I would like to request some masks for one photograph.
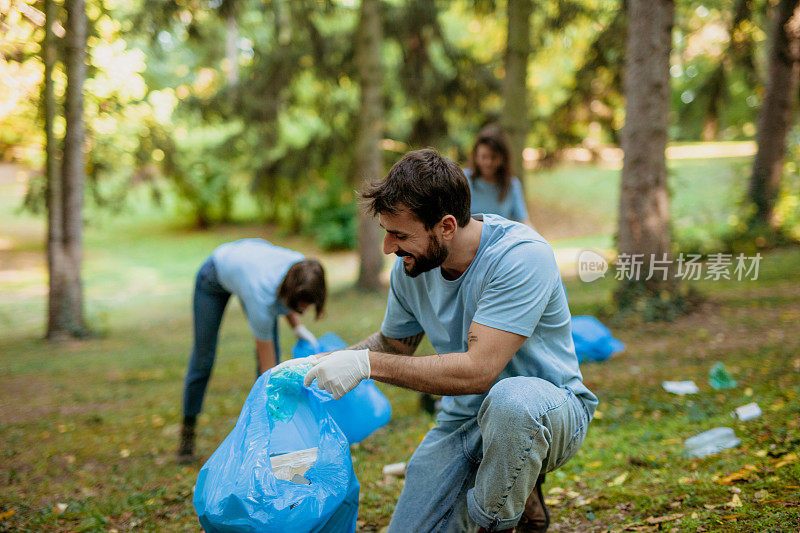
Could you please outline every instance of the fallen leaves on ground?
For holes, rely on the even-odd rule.
[[[685,513],[674,513],[672,514],[666,515],[655,517],[656,516],[649,517],[643,521],[626,525],[622,529],[614,530],[619,532],[632,531],[654,531],[661,528],[661,524],[677,520],[683,517]]]
[[[724,505],[731,508],[735,508],[742,507],[742,503],[741,499],[738,494],[733,494],[732,500],[728,502]]]
[[[666,515],[658,517],[650,517],[645,520],[646,523],[653,525],[676,520],[682,517],[685,513],[673,513],[675,514]]]
[[[797,461],[798,457],[797,453],[792,452],[785,455],[775,464],[775,468],[782,468],[782,467],[793,463]]]
[[[606,484],[610,487],[622,485],[624,483],[628,476],[628,472],[624,472],[616,477],[611,481]]]
[[[755,465],[748,464],[738,471],[725,477],[716,480],[716,483],[724,485],[731,485],[737,481],[743,481],[748,480],[753,474],[759,470]]]

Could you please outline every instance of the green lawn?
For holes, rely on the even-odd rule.
[[[198,531],[190,495],[200,466],[179,466],[172,461],[177,440],[182,380],[190,346],[190,297],[195,270],[216,244],[244,236],[267,236],[314,256],[319,252],[305,240],[281,237],[260,226],[235,226],[204,233],[187,230],[146,210],[106,220],[91,216],[86,235],[86,289],[88,316],[100,337],[52,346],[42,341],[45,294],[40,219],[12,212],[18,188],[0,182],[0,524],[0,531]],[[765,256],[758,281],[701,282],[697,286],[709,299],[698,312],[673,323],[641,324],[631,321],[614,325],[614,331],[629,347],[625,353],[605,363],[583,365],[586,383],[600,398],[599,413],[578,456],[548,478],[546,488],[554,517],[553,531],[797,531],[800,526],[800,339],[800,250],[784,250]],[[359,523],[362,531],[377,531],[387,524],[403,483],[382,479],[381,466],[407,459],[433,421],[417,409],[417,393],[380,385],[394,407],[392,422],[352,450],[362,490]],[[252,341],[239,306],[232,304],[223,324],[219,355],[200,422],[199,449],[207,458],[232,428],[253,379]],[[332,331],[353,342],[379,327],[386,296],[350,290],[356,263],[352,253],[321,255],[333,281],[327,317],[308,326],[317,333]],[[587,212],[613,225],[613,209],[607,213],[597,198],[614,204],[612,174],[589,168],[565,171],[572,181],[569,207],[558,198],[557,184],[542,185],[538,193],[558,208]],[[727,176],[704,171],[701,162],[683,162],[672,170],[696,190],[672,207],[689,213],[692,202],[724,216],[727,208],[718,193]],[[704,459],[689,460],[681,455],[684,438],[723,424],[735,429],[742,446]],[[609,301],[612,279],[586,284],[567,279],[573,314],[591,313]],[[714,391],[707,383],[709,367],[722,360],[740,384],[731,391]],[[693,379],[701,389],[698,395],[682,398],[664,392],[661,381]],[[756,400],[765,412],[762,417],[742,424],[729,416],[732,408]],[[293,338],[284,324],[281,349],[289,352]],[[559,171],[533,179],[555,181]],[[570,242],[593,239],[575,234]],[[581,195],[584,186],[596,192]]]

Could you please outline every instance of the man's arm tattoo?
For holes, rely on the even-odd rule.
[[[398,339],[401,343],[414,349],[419,345],[421,341],[425,334],[426,333],[422,332],[415,335],[401,339]]]
[[[392,343],[389,338],[385,337],[381,332],[377,332],[362,341],[349,347],[348,349],[368,349],[372,351],[379,352],[397,354],[401,353]],[[412,353],[419,344],[424,336],[424,332],[401,339],[391,339],[397,341],[410,348]]]
[[[368,349],[372,351],[390,353],[394,353],[394,350],[385,336],[381,332],[376,332],[360,342],[348,347],[348,349],[358,350],[359,349]]]
[[[470,330],[468,332],[468,346],[471,346],[473,343],[478,341],[478,336]]]

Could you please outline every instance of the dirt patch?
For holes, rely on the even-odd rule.
[[[550,240],[579,237],[590,235],[605,234],[614,232],[614,224],[599,220],[590,213],[582,213],[569,210],[553,205],[537,202],[531,204],[529,210],[532,224],[541,235]]]
[[[110,403],[73,403],[65,402],[58,394],[54,387],[53,382],[29,375],[4,377],[0,378],[0,425],[18,424],[36,420],[53,415],[65,417],[105,411],[115,407]]]
[[[34,172],[16,164],[10,163],[0,162],[0,185],[10,185],[20,183],[24,183],[34,175]]]
[[[0,249],[0,283],[7,282],[15,282],[37,280],[41,278],[41,273],[46,269],[44,254],[41,252],[30,252],[14,250],[6,250]]]
[[[746,308],[734,309],[721,307],[717,302],[708,303],[691,315],[680,318],[668,329],[652,324],[636,328],[636,335],[631,341],[638,354],[646,355],[667,352],[679,353],[684,357],[695,357],[702,359],[710,355],[727,353],[734,350],[754,351],[763,346],[779,341],[785,341],[787,348],[798,343],[797,339],[792,339],[788,332],[793,328],[792,324],[800,314],[800,299],[797,303],[771,308]],[[757,291],[763,296],[780,294],[785,296],[785,289]],[[687,338],[697,340],[687,345]]]

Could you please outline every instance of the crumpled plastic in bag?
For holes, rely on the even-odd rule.
[[[286,422],[291,419],[295,412],[302,395],[303,381],[305,376],[313,366],[312,362],[284,368],[272,374],[267,385],[268,411],[273,419]]]
[[[351,444],[358,443],[389,422],[391,415],[391,406],[388,400],[377,387],[373,379],[365,379],[339,400],[335,400],[326,392],[318,388],[315,382],[309,389],[320,398],[334,420],[344,433]],[[317,354],[346,348],[347,344],[334,333],[329,332],[319,337],[317,346],[303,339],[298,340],[293,349],[293,355],[295,359]]]

